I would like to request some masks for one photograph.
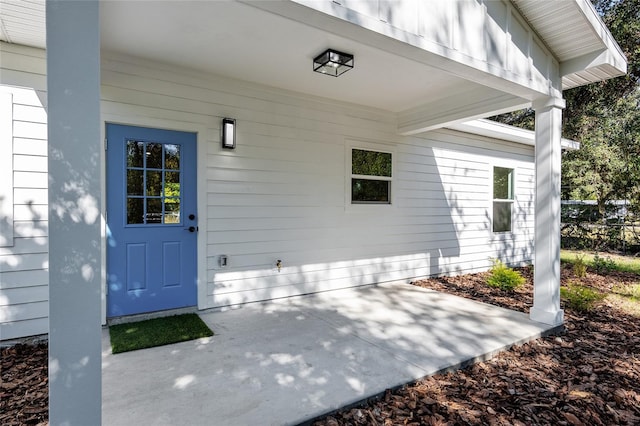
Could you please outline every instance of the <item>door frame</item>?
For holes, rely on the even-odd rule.
[[[106,176],[107,167],[105,146],[106,140],[106,128],[108,124],[142,127],[196,133],[196,178],[198,191],[196,200],[198,215],[203,219],[198,221],[199,233],[198,231],[196,247],[197,253],[197,308],[201,310],[206,308],[207,292],[206,248],[207,220],[206,173],[202,173],[207,167],[207,160],[208,146],[215,138],[205,123],[187,123],[173,120],[150,118],[132,113],[125,115],[108,114],[102,113],[101,118],[101,132],[102,148],[100,152],[100,162],[101,168],[100,172],[101,228],[101,297],[102,301],[101,308],[101,321],[104,326],[107,321],[107,299],[108,295],[107,276],[107,264],[106,213],[107,209]],[[141,107],[133,107],[137,109]]]

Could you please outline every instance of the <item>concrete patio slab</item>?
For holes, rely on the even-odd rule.
[[[114,355],[110,353],[108,331],[103,334],[103,425],[269,425],[298,424],[326,412],[377,394],[385,390],[471,360],[485,357],[513,344],[531,340],[548,331],[549,326],[532,321],[524,314],[405,284],[389,284],[336,291],[260,304],[253,304],[222,312],[201,313],[201,317],[217,334],[211,338]]]

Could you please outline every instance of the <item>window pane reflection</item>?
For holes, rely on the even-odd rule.
[[[494,199],[513,199],[513,169],[508,168],[494,167],[494,193],[493,195]]]
[[[127,198],[127,224],[139,224],[144,223],[144,198]]]
[[[166,144],[164,145],[165,153],[165,164],[164,168],[174,170],[180,169],[180,145]]]
[[[143,167],[144,155],[144,142],[138,141],[127,141],[127,167]]]
[[[352,174],[389,177],[392,177],[392,157],[391,153],[372,151],[356,149],[352,149]]]
[[[180,202],[179,198],[166,198],[165,201],[164,208],[165,210],[163,223],[167,223],[174,224],[180,223]]]
[[[144,195],[151,196],[160,196],[162,189],[162,172],[156,171],[146,171],[146,194]]]
[[[512,210],[512,202],[499,202],[495,201],[493,204],[493,232],[510,232],[512,228],[511,226]]]
[[[162,157],[162,144],[156,143],[147,143],[146,155],[147,157],[146,167],[149,168],[161,169],[163,164]]]
[[[146,219],[146,223],[161,223],[162,215],[162,202],[160,198],[148,198],[147,201]]]
[[[165,172],[165,177],[164,196],[169,197],[180,197],[180,172]]]
[[[144,189],[143,170],[127,170],[127,195],[144,195]]]
[[[352,179],[352,203],[379,203],[390,204],[390,182],[382,180]]]

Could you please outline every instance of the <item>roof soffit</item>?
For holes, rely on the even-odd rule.
[[[45,49],[46,45],[45,12],[45,0],[0,0],[0,40],[12,43]]]
[[[560,64],[560,74],[562,78],[562,89],[567,89],[623,75],[627,69],[627,61],[620,47],[600,18],[597,12],[589,0],[510,0],[515,6],[557,58]]]

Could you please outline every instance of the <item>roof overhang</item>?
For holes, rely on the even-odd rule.
[[[498,3],[510,10],[515,8],[531,29],[527,29],[529,45],[542,40],[542,57],[551,59],[545,67],[549,81],[501,69],[458,52],[456,48],[432,42],[427,46],[422,38],[378,19],[350,13],[350,3],[362,5],[367,2],[297,0],[291,1],[259,1],[247,0],[219,2],[151,1],[100,1],[102,52],[149,60],[314,96],[396,113],[399,134],[409,135],[527,107],[533,100],[546,96],[559,96],[560,78],[564,89],[621,75],[626,72],[626,58],[588,0],[505,0]],[[0,0],[0,40],[45,49],[45,0]],[[312,58],[328,47],[355,54],[355,69],[338,78],[331,79],[311,71]],[[481,2],[467,0],[462,6],[478,6]],[[393,8],[414,4],[399,1]],[[444,30],[450,22],[444,20],[440,24]],[[494,28],[500,28],[500,22],[494,21]],[[467,27],[458,22],[462,32]]]
[[[512,2],[558,59],[563,90],[624,75],[627,71],[627,59],[619,46],[589,0],[512,0]]]

